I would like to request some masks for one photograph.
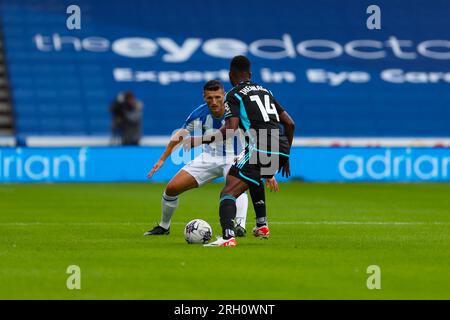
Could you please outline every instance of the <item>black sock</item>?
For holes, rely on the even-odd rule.
[[[267,216],[266,212],[265,193],[264,184],[261,180],[259,186],[253,185],[251,185],[250,189],[250,193],[256,215],[256,226],[259,227],[266,225],[267,225]]]
[[[220,217],[220,221],[223,233],[223,238],[227,240],[234,237],[234,225],[233,221],[236,215],[236,199],[230,195],[226,195],[221,198],[219,212]]]

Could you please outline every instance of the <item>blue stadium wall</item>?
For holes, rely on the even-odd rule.
[[[103,147],[91,148],[0,148],[0,183],[59,182],[120,182],[127,181],[142,182],[149,181],[145,176],[163,151],[163,147]],[[358,182],[363,181],[390,182],[394,181],[413,182],[437,182],[450,181],[450,153],[448,148],[320,148],[312,147],[306,148],[294,147],[291,154],[292,179],[306,181]],[[187,154],[176,152],[173,158],[168,160],[151,181],[157,182],[169,180],[195,153]],[[281,181],[286,180],[278,176]]]
[[[210,78],[220,78],[226,82],[229,59],[236,54],[247,54],[252,61],[254,79],[271,89],[297,122],[299,136],[380,137],[450,137],[450,99],[450,2],[445,0],[421,1],[375,1],[382,9],[382,30],[366,29],[366,8],[374,1],[337,1],[333,0],[309,1],[217,1],[79,0],[75,1],[57,0],[3,0],[0,5],[0,16],[4,35],[7,64],[12,87],[18,135],[104,135],[110,132],[109,104],[119,91],[132,89],[144,103],[144,135],[167,135],[180,126],[191,110],[202,102],[201,83]],[[66,26],[66,7],[74,2],[81,7],[81,30],[68,30]]]

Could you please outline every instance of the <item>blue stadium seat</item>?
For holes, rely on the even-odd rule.
[[[449,21],[447,1],[434,1],[432,6],[423,1],[411,0],[411,13],[414,17],[414,29],[407,20],[411,17],[388,0],[378,0],[378,5],[389,9],[390,14],[382,17],[389,29],[373,32],[364,28],[365,5],[357,4],[342,9],[334,0],[308,1],[308,10],[304,10],[304,2],[298,0],[282,6],[276,1],[262,0],[258,3],[260,10],[253,10],[253,1],[235,1],[240,10],[227,10],[227,14],[217,14],[211,20],[211,12],[223,12],[225,3],[217,2],[167,0],[163,1],[134,0],[132,6],[124,0],[77,0],[76,4],[83,8],[82,30],[67,30],[65,9],[74,1],[66,0],[15,1],[0,1],[0,15],[17,124],[18,134],[38,133],[91,134],[110,133],[111,116],[108,110],[110,104],[120,91],[132,90],[144,104],[143,125],[145,135],[167,135],[180,126],[191,111],[202,102],[202,81],[178,81],[164,85],[151,81],[115,80],[114,73],[115,68],[128,68],[137,74],[141,71],[154,72],[218,71],[228,68],[229,58],[234,49],[230,45],[229,51],[205,44],[212,39],[232,39],[234,46],[246,46],[241,50],[252,58],[254,79],[273,91],[274,95],[298,123],[299,136],[379,137],[450,136],[448,121],[450,115],[448,83],[389,83],[381,79],[380,74],[386,68],[400,68],[408,71],[423,70],[446,72],[449,59],[434,59],[420,55],[417,44],[434,39],[448,40]],[[335,73],[343,71],[364,71],[371,75],[369,83],[345,83],[335,86],[325,83],[313,83],[306,78],[309,69],[320,69]],[[342,53],[338,58],[316,59],[299,53],[299,44],[312,39],[322,39],[336,45]],[[383,59],[356,58],[347,53],[350,43],[359,39],[369,39],[382,45],[386,55]],[[169,54],[157,40],[162,38],[167,38],[180,48],[187,40],[200,39],[199,47],[184,61],[167,61]],[[410,51],[417,54],[417,59],[399,59],[386,43],[389,36],[397,36],[411,42]],[[268,68],[273,71],[288,71],[296,75],[295,83],[263,82],[261,68]],[[122,38],[146,38],[147,54],[142,57],[130,57],[139,45],[127,51]],[[287,45],[282,35],[288,35],[293,42],[289,57],[269,58],[261,56],[261,51],[283,54],[281,44]],[[266,39],[275,39],[272,43],[255,54],[255,48]],[[434,49],[441,54],[448,53],[446,41],[443,46]],[[372,52],[376,49],[363,46],[359,53]],[[335,51],[331,48],[317,46],[316,51]],[[257,27],[250,33],[241,31],[252,25]],[[234,6],[232,1],[226,3],[227,8]],[[364,20],[348,19],[350,15]],[[226,90],[231,86],[225,78]],[[275,13],[277,19],[268,20]]]

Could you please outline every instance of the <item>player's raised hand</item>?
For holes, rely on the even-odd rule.
[[[280,169],[279,172],[281,169],[282,175],[282,176],[287,178],[288,177],[291,175],[290,171],[290,167],[289,158],[283,165]]]
[[[278,184],[275,178],[276,177],[273,177],[269,179],[266,179],[266,187],[269,188],[270,192],[278,192],[279,190]]]
[[[152,178],[152,177],[156,171],[157,171],[163,166],[164,162],[163,160],[158,160],[154,165],[151,170],[147,175],[147,176],[149,179]]]

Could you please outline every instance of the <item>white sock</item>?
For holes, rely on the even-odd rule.
[[[169,229],[170,225],[171,219],[175,211],[178,206],[179,201],[177,196],[173,197],[174,196],[169,196],[164,192],[162,196],[162,212],[161,221],[159,225],[165,229]]]
[[[248,198],[247,193],[244,192],[244,193],[239,196],[236,200],[236,209],[237,207],[236,216],[236,225],[238,225],[244,228],[245,230],[246,226],[246,222],[248,205]]]

